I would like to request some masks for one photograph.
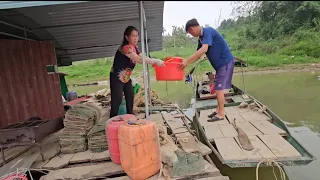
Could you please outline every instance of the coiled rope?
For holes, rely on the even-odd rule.
[[[265,162],[267,166],[272,166],[273,169],[273,173],[276,180],[277,180],[277,178],[274,171],[274,166],[271,165],[273,164],[277,166],[280,172],[281,180],[286,180],[286,175],[284,171],[281,167],[280,165],[284,165],[282,163],[274,161],[274,160],[269,159],[265,159],[261,161],[260,161],[257,166],[256,169],[256,180],[259,180],[259,168],[261,164]]]

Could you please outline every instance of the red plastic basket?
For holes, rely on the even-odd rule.
[[[184,79],[184,71],[179,70],[179,65],[182,63],[183,59],[179,57],[172,57],[168,58],[169,57],[165,58],[165,63],[164,61],[165,66],[164,67],[160,67],[156,65],[154,65],[156,76],[157,81],[180,81]]]
[[[182,63],[183,59],[184,58],[178,57],[167,57],[163,60],[166,62],[175,62]]]

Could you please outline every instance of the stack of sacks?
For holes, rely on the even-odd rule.
[[[106,138],[105,129],[105,125],[103,124],[97,124],[99,125],[95,125],[90,131],[87,136],[88,140],[88,146],[90,151],[95,152],[100,152],[104,151],[108,149],[108,146]]]
[[[64,153],[73,153],[85,151],[87,150],[87,134],[91,128],[92,128],[97,117],[97,111],[89,106],[80,104],[74,106],[69,110],[67,112],[64,121],[64,125],[65,127],[63,132],[60,138],[61,152]]]

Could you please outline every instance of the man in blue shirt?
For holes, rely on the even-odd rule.
[[[183,71],[189,64],[194,62],[199,59],[202,55],[206,54],[207,57],[213,67],[216,71],[216,75],[215,84],[214,88],[216,93],[218,102],[218,106],[215,112],[209,115],[209,122],[220,120],[223,120],[225,115],[224,112],[224,104],[225,100],[224,95],[224,89],[231,89],[231,83],[233,74],[234,66],[234,58],[225,40],[216,30],[211,27],[206,27],[204,28],[200,26],[196,19],[190,19],[186,24],[186,32],[190,34],[194,37],[199,37],[197,51],[191,56],[183,61],[182,65],[180,67]]]

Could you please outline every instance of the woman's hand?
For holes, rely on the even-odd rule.
[[[151,59],[151,63],[152,65],[156,64],[156,65],[161,67],[165,66],[164,63],[165,62],[159,59],[151,58],[150,61]]]

